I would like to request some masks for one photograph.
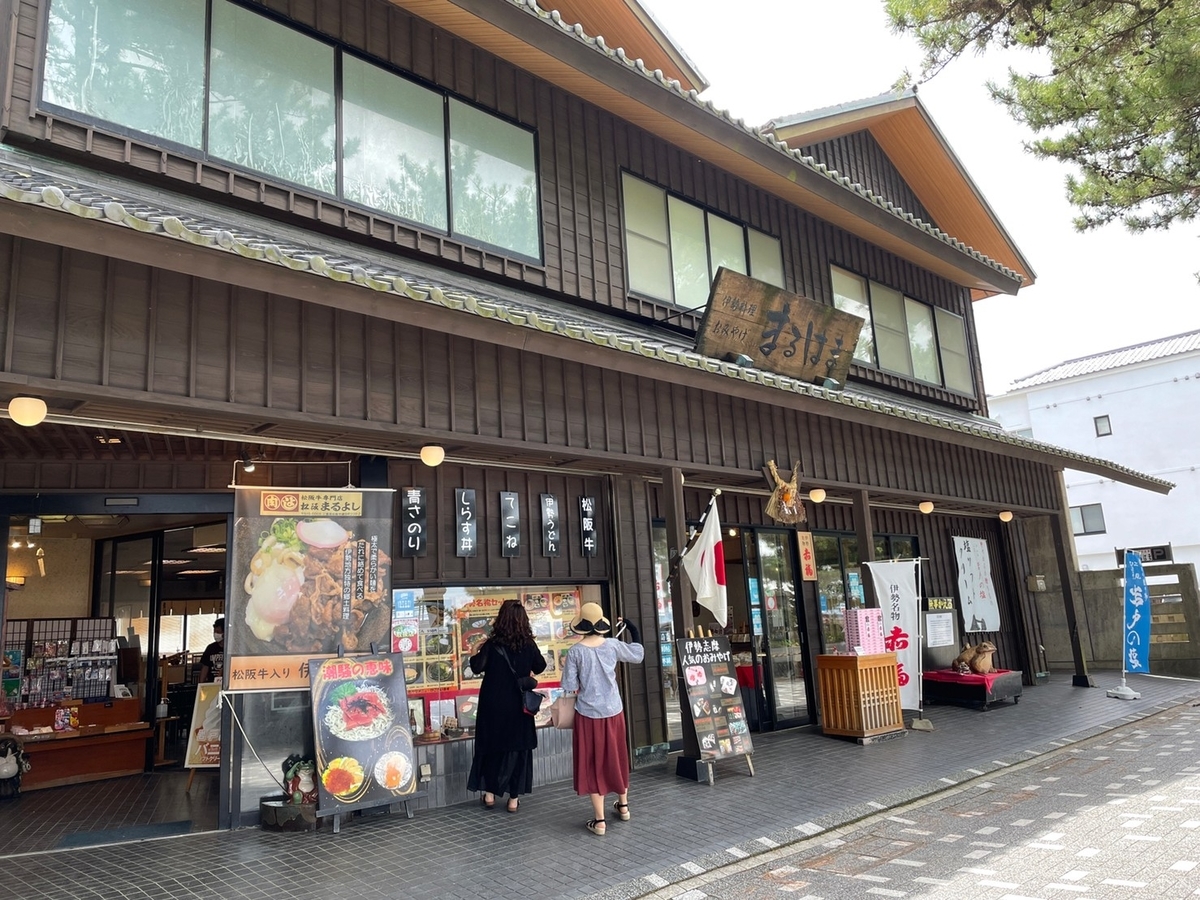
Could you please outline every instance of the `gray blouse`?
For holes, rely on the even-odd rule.
[[[590,647],[580,643],[573,645],[568,652],[561,684],[564,691],[577,691],[576,712],[589,718],[607,718],[622,712],[623,706],[615,675],[617,662],[641,663],[644,658],[644,647],[637,643],[629,643],[609,637],[601,645]]]

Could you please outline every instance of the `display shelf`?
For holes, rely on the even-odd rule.
[[[114,618],[64,618],[12,620],[6,623],[4,635],[4,689],[9,701],[18,707],[37,707],[69,700],[93,701],[110,697],[118,660]]]

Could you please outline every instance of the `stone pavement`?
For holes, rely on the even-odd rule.
[[[1134,702],[1106,698],[1105,689],[1119,682],[1119,674],[1096,673],[1096,689],[1073,688],[1068,675],[1053,675],[1049,684],[1026,690],[1019,705],[1006,702],[986,711],[946,706],[925,709],[936,729],[866,746],[823,736],[809,728],[755,737],[754,778],[739,759],[719,762],[714,786],[683,781],[665,767],[634,773],[630,795],[632,822],[612,821],[603,839],[584,831],[590,805],[565,783],[537,789],[516,815],[471,804],[419,813],[411,821],[399,816],[365,815],[347,822],[338,836],[327,831],[309,835],[264,833],[255,829],[203,833],[143,842],[2,857],[3,889],[19,898],[313,898],[581,898],[633,898],[661,891],[665,897],[692,891],[690,880],[792,845],[801,850],[812,836],[825,837],[867,817],[951,790],[985,774],[999,772],[1200,699],[1200,682],[1130,675],[1129,684],[1143,696]],[[888,891],[856,882],[847,897]]]

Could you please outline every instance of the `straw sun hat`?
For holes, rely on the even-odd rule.
[[[583,604],[579,617],[570,625],[571,629],[575,634],[584,635],[596,634],[601,635],[608,634],[611,630],[611,624],[604,614],[600,605],[593,602]]]

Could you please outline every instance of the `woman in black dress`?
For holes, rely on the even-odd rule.
[[[519,600],[510,598],[503,603],[493,624],[491,636],[469,660],[471,671],[483,673],[476,723],[474,756],[467,784],[469,790],[482,792],[481,802],[485,808],[493,809],[496,795],[508,794],[507,812],[516,812],[519,807],[519,795],[532,792],[533,768],[532,758],[537,742],[534,718],[523,711],[522,691],[536,687],[535,675],[544,671],[547,662],[535,642],[527,613]]]

